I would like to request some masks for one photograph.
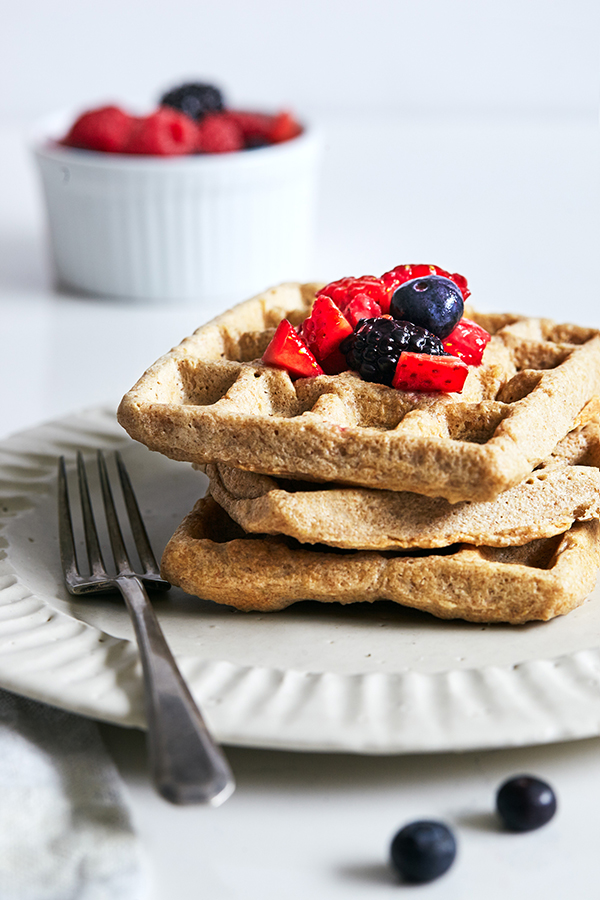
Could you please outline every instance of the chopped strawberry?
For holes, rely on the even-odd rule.
[[[328,375],[336,375],[349,370],[349,367],[346,358],[338,348],[321,362],[324,373]]]
[[[348,321],[334,302],[329,297],[321,295],[316,298],[310,315],[302,324],[302,336],[307,346],[321,363],[335,351],[339,348],[341,341],[353,332],[353,327]]]
[[[157,155],[162,156],[185,155],[193,152],[197,149],[198,141],[197,127],[195,122],[186,115],[170,107],[163,106],[151,114],[138,120],[127,144],[123,150],[127,153],[137,155]]]
[[[215,112],[205,115],[197,125],[198,145],[201,152],[208,153],[218,153],[235,152],[244,148],[244,139],[242,131],[238,123],[229,117],[228,113]]]
[[[318,291],[317,297],[323,295],[331,298],[345,315],[346,307],[359,295],[365,295],[379,305],[381,311],[376,315],[389,312],[390,296],[388,289],[382,280],[373,276],[364,276],[360,277],[346,277],[330,283]]]
[[[138,120],[115,106],[107,106],[86,112],[79,116],[72,126],[62,143],[70,147],[107,152],[119,153],[123,151]]]
[[[381,279],[388,290],[390,299],[394,292],[405,282],[418,278],[422,278],[431,275],[436,275],[451,279],[459,288],[463,296],[465,302],[470,295],[470,291],[465,277],[457,273],[452,274],[435,265],[429,264],[408,264],[398,266],[384,274]]]
[[[381,305],[364,293],[359,293],[345,306],[344,315],[354,328],[361,319],[374,318],[382,315]]]
[[[469,365],[480,365],[485,348],[492,337],[486,330],[473,321],[463,317],[443,342],[444,349],[452,355],[460,358]]]
[[[262,361],[266,364],[286,369],[291,376],[302,377],[310,377],[323,374],[323,370],[300,336],[296,332],[288,320],[283,319],[279,324],[271,341],[263,354]]]
[[[438,391],[449,392],[461,392],[468,373],[468,367],[464,361],[456,357],[435,355],[407,352],[403,352],[398,361],[392,383],[393,387],[399,390],[409,391],[430,392]]]
[[[269,139],[271,143],[282,143],[298,136],[302,133],[302,127],[289,112],[285,111],[275,116],[269,133]]]

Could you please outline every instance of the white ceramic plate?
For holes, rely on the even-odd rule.
[[[155,603],[165,634],[216,736],[225,743],[289,749],[383,753],[453,750],[547,742],[600,735],[600,597],[596,591],[582,608],[551,622],[517,627],[445,622],[386,602],[345,607],[306,602],[276,614],[246,614],[194,598],[174,589]],[[184,514],[204,491],[205,479],[186,464],[170,461],[129,440],[108,410],[93,410],[16,435],[0,444],[0,686],[91,717],[132,726],[143,726],[141,673],[132,631],[123,603],[111,597],[75,600],[63,588],[58,553],[55,488],[57,455],[73,459],[76,449],[120,448],[128,465],[157,555]]]

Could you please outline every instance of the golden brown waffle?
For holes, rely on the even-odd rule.
[[[302,599],[346,603],[386,599],[448,619],[459,618],[475,622],[503,622],[518,624],[532,620],[545,620],[566,613],[581,604],[594,585],[600,554],[600,524],[597,520],[575,524],[564,534],[531,542],[524,546],[499,549],[458,545],[443,551],[416,551],[404,553],[307,548],[288,538],[247,535],[213,499],[200,500],[178,529],[164,551],[161,568],[163,577],[192,594],[246,611],[278,611]]]
[[[206,467],[211,495],[246,532],[285,535],[307,544],[322,543],[339,548],[378,550],[445,547],[459,542],[496,547],[519,545],[566,531],[575,522],[600,517],[600,425],[588,424],[574,430],[559,444],[554,454],[522,482],[491,501],[451,504],[445,500],[412,493],[320,485],[314,489],[305,482],[289,482],[212,463]]]
[[[480,367],[471,367],[462,395],[409,393],[362,381],[354,372],[292,381],[285,371],[262,365],[259,359],[283,316],[297,325],[309,312],[316,285],[284,284],[241,304],[203,326],[155,363],[126,395],[119,406],[118,420],[133,438],[170,457],[198,464],[216,462],[250,471],[303,480],[330,481],[396,491],[407,490],[452,501],[491,500],[526,477],[568,432],[585,403],[600,390],[600,333],[591,329],[510,315],[470,315],[493,334]]]

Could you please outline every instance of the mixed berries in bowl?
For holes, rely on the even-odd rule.
[[[213,85],[197,82],[188,82],[168,91],[160,97],[158,107],[145,116],[135,115],[116,105],[102,106],[86,111],[77,117],[59,143],[67,147],[110,153],[153,156],[183,156],[195,154],[216,154],[255,149],[283,143],[302,135],[303,128],[289,111],[273,114],[228,108],[220,89]]]
[[[103,106],[78,115],[56,115],[40,125],[34,147],[46,205],[52,255],[58,284],[78,293],[141,300],[195,302],[203,319],[208,319],[239,300],[286,280],[306,280],[310,265],[316,206],[317,177],[320,143],[313,129],[286,112],[272,114],[231,108],[216,86],[190,81],[164,93],[149,115],[135,115],[118,106]]]
[[[404,391],[461,393],[470,367],[480,365],[490,335],[478,324],[464,317],[464,302],[470,295],[466,279],[457,273],[452,274],[434,265],[400,265],[381,276],[346,277],[325,286],[318,291],[310,314],[296,330],[287,319],[281,322],[262,358],[265,364],[286,369],[292,378],[339,374],[349,370],[357,372],[363,380],[382,384]]]

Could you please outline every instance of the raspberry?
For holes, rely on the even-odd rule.
[[[362,320],[351,335],[342,342],[340,349],[345,356],[349,367],[357,371],[365,381],[375,382],[391,386],[401,354],[406,351],[422,354],[445,355],[441,341],[434,335],[410,323],[382,317]]]
[[[107,152],[119,153],[123,151],[137,123],[137,119],[115,106],[107,106],[83,113],[74,123],[62,143],[71,147]]]
[[[189,154],[195,151],[198,145],[197,126],[184,114],[165,106],[148,116],[141,119],[132,134],[130,140],[125,148],[125,152],[138,155],[153,155],[168,156]]]
[[[323,374],[323,370],[300,336],[296,332],[288,320],[284,319],[279,324],[271,341],[265,351],[262,358],[264,364],[286,369],[291,377],[310,377]]]
[[[267,145],[271,143],[270,135],[273,129],[274,117],[268,114],[235,110],[227,110],[225,115],[239,127],[242,133],[246,148],[253,148]]]
[[[223,98],[219,89],[212,85],[201,83],[185,83],[163,94],[160,100],[161,105],[173,108],[185,114],[198,122],[207,114],[222,111],[224,107]]]
[[[458,273],[451,274],[445,270],[435,265],[429,264],[409,264],[398,266],[384,274],[381,279],[388,289],[390,298],[401,285],[410,280],[423,278],[432,275],[437,275],[452,280],[459,288],[463,296],[465,302],[471,293],[468,287],[466,278]]]
[[[229,117],[227,113],[214,113],[204,117],[197,127],[199,149],[205,153],[222,153],[238,151],[244,148],[244,141],[242,132],[238,124]]]
[[[345,317],[354,328],[361,319],[373,318],[381,316],[382,312],[380,305],[366,294],[359,293],[345,306],[344,313]]]
[[[302,132],[302,128],[289,112],[283,112],[275,116],[269,135],[269,139],[271,143],[279,143],[284,142],[299,136]]]
[[[373,276],[363,276],[358,278],[352,277],[346,277],[330,283],[320,290],[317,295],[324,295],[330,297],[345,315],[346,306],[359,295],[365,295],[379,305],[381,312],[385,314],[389,311],[390,299],[391,295],[382,280]]]

